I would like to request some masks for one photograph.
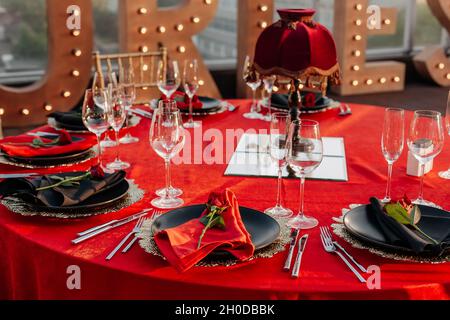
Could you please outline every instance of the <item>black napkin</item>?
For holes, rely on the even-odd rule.
[[[389,243],[393,245],[402,246],[410,249],[419,254],[427,252],[435,255],[441,255],[446,249],[450,248],[450,217],[435,218],[427,217],[427,223],[432,225],[427,225],[426,230],[433,230],[433,232],[427,232],[427,235],[431,237],[439,243],[435,244],[431,241],[421,236],[415,231],[397,221],[385,213],[379,200],[375,198],[371,198],[369,208],[370,214],[376,222]],[[422,219],[418,226],[425,232],[423,227],[421,225]]]
[[[290,97],[286,94],[272,94],[271,100],[271,104],[272,106],[277,108],[288,109],[288,99]],[[306,107],[303,108],[316,108],[325,106],[330,103],[329,102],[329,98],[325,97],[318,93],[314,93],[315,95],[315,102],[314,106]],[[307,94],[310,94],[310,92],[301,92],[302,102]]]
[[[66,129],[73,130],[86,130],[82,120],[81,112],[77,111],[70,111],[68,112],[54,112],[48,115],[48,117],[54,118],[57,123],[62,127]]]
[[[52,207],[64,207],[76,205],[81,203],[97,193],[102,191],[107,187],[111,187],[122,181],[126,175],[124,171],[119,171],[112,174],[105,174],[104,178],[99,180],[87,179],[80,181],[80,185],[66,187],[60,186],[50,189],[38,191],[35,189],[57,183],[57,180],[53,180],[49,177],[54,175],[43,176],[29,180],[22,178],[6,179],[0,183],[0,197],[14,196],[21,199],[30,204],[41,205]],[[80,176],[85,172],[76,172],[78,173],[62,174],[56,175],[62,178]]]

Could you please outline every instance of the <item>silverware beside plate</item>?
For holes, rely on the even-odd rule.
[[[291,239],[289,248],[288,255],[283,268],[285,271],[289,271],[291,267],[291,264],[294,251],[299,234],[299,230],[297,229],[292,229],[291,232],[290,239]]]
[[[297,255],[292,272],[292,277],[296,278],[300,277],[299,276],[301,265],[302,257],[306,247],[307,242],[309,235],[307,234],[301,237],[298,243],[298,251]]]

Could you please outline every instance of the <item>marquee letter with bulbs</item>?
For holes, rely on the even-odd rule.
[[[173,8],[158,8],[157,0],[121,0],[119,4],[120,20],[120,47],[122,52],[138,52],[157,51],[160,44],[166,48],[170,59],[178,60],[181,73],[185,59],[197,59],[199,66],[199,94],[220,98],[220,93],[198,50],[192,40],[193,36],[203,30],[214,18],[217,8],[217,0],[188,0]],[[158,94],[156,90],[149,90],[149,94]]]
[[[381,92],[400,91],[404,90],[405,70],[405,65],[399,62],[389,61],[366,63],[366,58],[367,36],[372,35],[391,34],[395,33],[397,12],[396,8],[381,8],[381,19],[380,23],[381,29],[369,27],[379,23],[376,18],[372,20],[373,10],[368,10],[368,0],[343,0],[335,2],[334,23],[334,36],[336,41],[343,80],[340,86],[334,88],[333,90],[342,95],[352,95]]]
[[[79,100],[88,84],[91,76],[93,35],[92,20],[92,7],[91,0],[80,0],[76,2],[81,11],[73,10],[67,13],[69,7],[73,4],[73,0],[47,0],[48,40],[48,48],[49,56],[46,74],[41,80],[29,86],[21,88],[13,88],[0,86],[0,112],[4,126],[27,126],[40,124],[46,121],[46,115],[56,108],[61,111],[70,110]],[[81,22],[80,29],[68,28],[68,19],[76,15],[80,16]]]
[[[273,22],[273,0],[262,0],[258,1],[250,0],[238,0],[238,19],[237,23],[239,27],[238,34],[238,52],[237,75],[237,92],[239,97],[251,97],[251,92],[249,88],[242,79],[242,71],[246,55],[250,55],[251,60],[253,61],[253,56],[257,40],[262,31]]]
[[[421,53],[414,57],[414,64],[418,72],[423,76],[441,86],[445,87],[450,86],[450,61],[446,54],[444,49],[438,46],[431,46],[424,49]],[[427,2],[429,7],[440,23],[450,33],[450,8],[448,0],[428,0]]]

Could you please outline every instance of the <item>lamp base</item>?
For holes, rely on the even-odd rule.
[[[291,85],[288,102],[291,117],[291,121],[299,120],[299,116],[301,107],[301,94],[300,87],[301,83],[299,79],[293,79]]]

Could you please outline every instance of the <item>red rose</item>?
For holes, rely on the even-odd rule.
[[[226,195],[223,191],[222,193],[216,192],[211,192],[208,199],[208,204],[211,206],[215,206],[221,208],[229,206],[226,198]]]
[[[58,140],[58,143],[61,145],[67,145],[72,143],[72,138],[70,134],[65,130],[61,130],[60,133]]]
[[[303,106],[308,107],[313,107],[315,106],[315,102],[316,98],[314,93],[307,93],[303,99]]]
[[[104,178],[105,177],[105,173],[100,165],[94,165],[96,166],[92,166],[90,170],[90,174],[91,178],[98,180],[100,180]]]

